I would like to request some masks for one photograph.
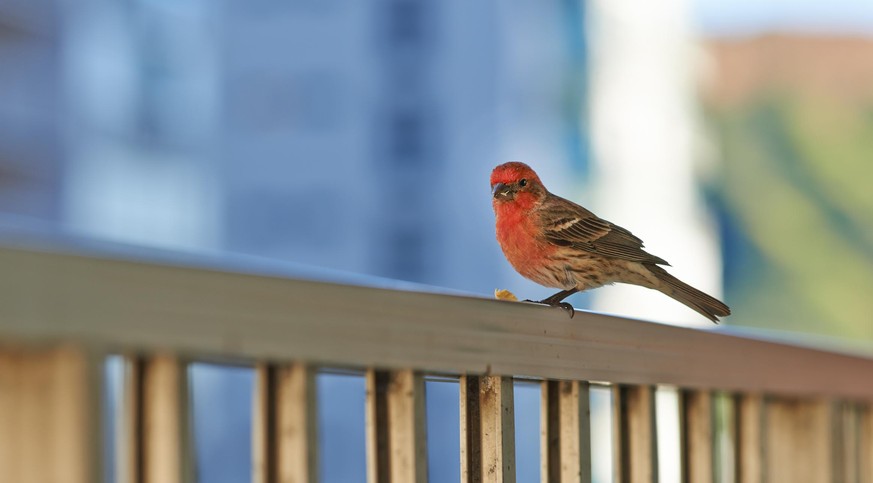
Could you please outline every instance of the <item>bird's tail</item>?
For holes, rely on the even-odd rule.
[[[718,318],[730,315],[730,309],[727,305],[715,298],[683,282],[675,277],[659,266],[650,264],[645,265],[664,285],[658,289],[669,296],[693,309],[714,322],[718,324]]]

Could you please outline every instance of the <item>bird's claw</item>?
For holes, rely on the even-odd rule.
[[[568,312],[570,318],[572,319],[575,314],[575,309],[570,303],[566,302],[553,302],[547,299],[539,301],[529,300],[531,299],[524,299],[523,302],[540,304],[545,305],[552,307],[557,307],[563,309]]]
[[[570,303],[566,302],[560,302],[558,303],[550,306],[559,307],[567,311],[571,319],[573,318],[575,314],[575,310],[574,308]]]

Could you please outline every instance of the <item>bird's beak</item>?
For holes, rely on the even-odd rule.
[[[506,198],[509,192],[509,188],[503,183],[497,183],[492,186],[492,196],[495,198]]]

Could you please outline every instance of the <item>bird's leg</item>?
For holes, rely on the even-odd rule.
[[[540,303],[554,306],[560,303],[569,296],[579,292],[579,288],[572,288],[574,289],[564,290],[559,292],[539,302]]]
[[[550,306],[563,308],[563,309],[568,311],[570,318],[573,318],[575,311],[572,305],[566,302],[562,302],[565,298],[580,291],[577,287],[569,290],[564,290],[557,293],[540,301],[524,300],[527,302],[531,302],[549,305]]]

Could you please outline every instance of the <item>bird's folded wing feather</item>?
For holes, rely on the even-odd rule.
[[[555,245],[569,247],[594,254],[637,262],[669,265],[666,261],[643,250],[643,242],[627,230],[598,217],[586,209],[569,201],[557,197],[549,199],[547,209],[539,210],[546,239]]]

